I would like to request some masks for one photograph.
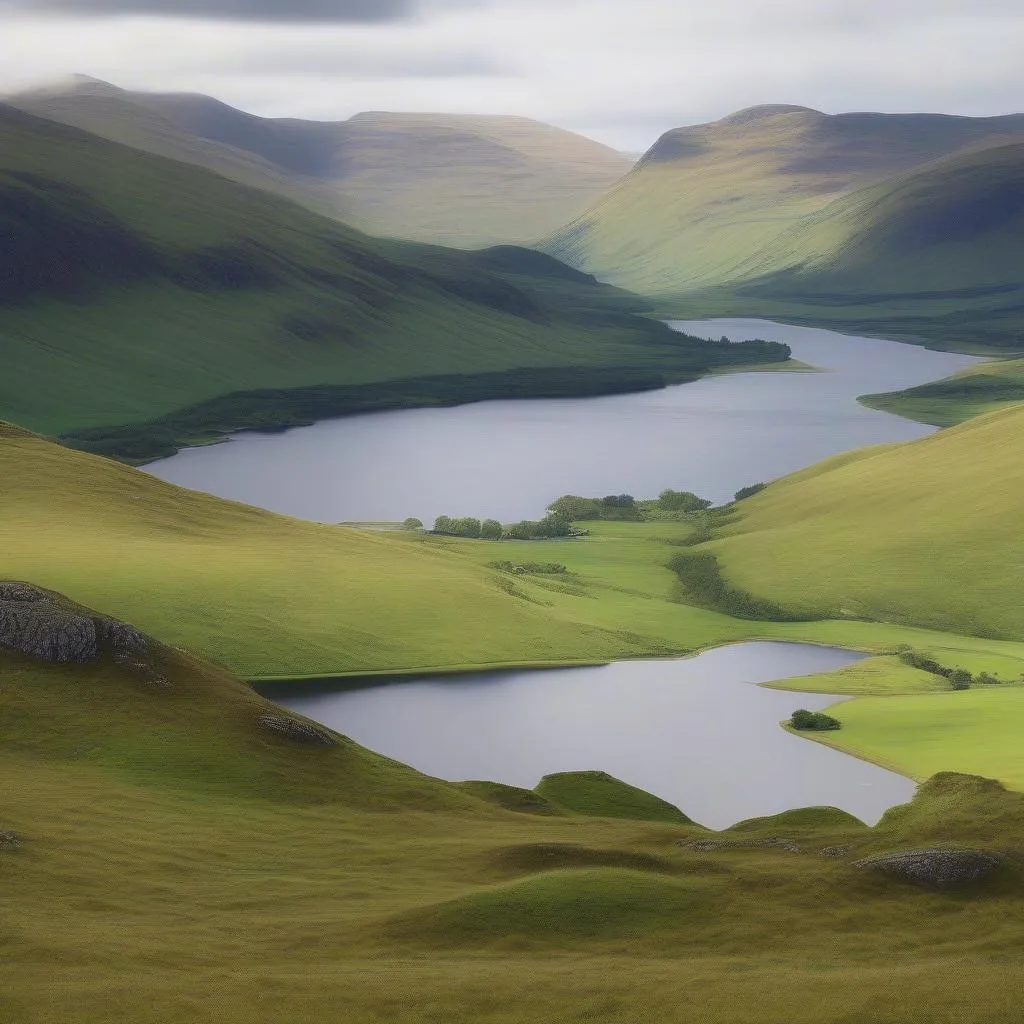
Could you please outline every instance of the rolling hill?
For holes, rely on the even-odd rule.
[[[639,301],[535,252],[506,247],[472,253],[371,238],[265,192],[248,188],[199,168],[154,156],[6,107],[0,111],[0,347],[8,370],[0,381],[0,415],[50,434],[137,423],[226,396],[240,396],[218,411],[214,429],[296,422],[290,389],[330,386],[349,388],[400,382],[400,394],[377,400],[380,406],[464,400],[502,394],[504,376],[511,377],[510,393],[530,393],[530,374],[567,394],[658,386],[667,379],[688,379],[721,362],[786,358],[784,346],[722,346],[688,339],[657,322],[634,314]],[[194,429],[191,421],[147,451],[133,449],[137,457],[156,456]],[[350,390],[342,401],[317,405],[317,416],[350,411]],[[274,414],[266,416],[266,389],[274,390]],[[456,375],[434,387],[428,379]],[[295,400],[308,413],[307,395]]]
[[[714,123],[677,129],[664,135],[617,186],[577,219],[545,241],[544,248],[579,267],[645,294],[671,296],[748,277],[747,262],[795,224],[842,196],[958,151],[1024,138],[1024,115],[978,118],[941,115],[856,113],[829,115],[803,107],[763,106],[741,111]]]
[[[731,586],[772,600],[787,609],[825,618],[861,617],[1016,640],[1024,633],[1024,584],[1015,526],[1024,488],[1024,473],[1017,455],[1024,436],[1024,406],[1018,405],[974,419],[915,442],[849,452],[771,484],[766,490],[738,504],[736,518],[710,546]]]
[[[584,210],[633,166],[629,158],[585,137],[522,117],[364,112],[346,121],[322,122],[257,117],[203,95],[134,93],[81,75],[70,80],[7,98],[17,108],[156,154],[201,166],[240,182],[272,191],[372,233],[468,248],[535,241]]]

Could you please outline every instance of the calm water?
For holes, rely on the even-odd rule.
[[[752,684],[788,676],[826,671],[857,661],[860,656],[834,649],[758,641],[715,649],[690,659],[623,662],[596,668],[484,674],[409,682],[356,691],[278,698],[280,703],[422,771],[448,780],[487,779],[532,788],[545,773],[598,768],[671,801],[699,822],[719,829],[742,819],[801,806],[834,804],[873,824],[887,807],[911,799],[915,786],[910,780],[826,747],[785,733],[777,724],[800,706],[816,711],[835,702],[835,697],[770,690]]]
[[[443,409],[409,410],[337,419],[275,435],[241,434],[227,444],[187,450],[145,468],[164,480],[300,517],[325,522],[401,519],[414,514],[429,524],[439,514],[490,516],[504,521],[539,517],[548,502],[565,493],[592,495],[627,492],[645,498],[667,487],[691,490],[718,502],[726,499],[742,486],[794,471],[829,455],[864,445],[920,437],[933,429],[858,406],[857,395],[900,389],[944,376],[976,361],[964,355],[932,352],[913,346],[755,320],[680,321],[676,327],[698,335],[781,340],[791,345],[795,357],[830,372],[814,373],[743,373],[712,378],[655,392],[588,399],[499,401]]]

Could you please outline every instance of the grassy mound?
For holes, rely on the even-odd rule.
[[[494,804],[507,810],[522,813],[547,816],[565,813],[548,800],[533,791],[505,784],[483,780],[464,781],[456,784],[462,789],[476,797]]]
[[[704,917],[709,899],[706,886],[624,869],[594,868],[571,871],[552,871],[467,894],[456,899],[402,915],[392,922],[387,932],[393,938],[455,946],[496,942],[517,946],[564,944],[603,938],[639,938],[664,929],[678,930],[687,918]]]
[[[648,852],[597,848],[568,843],[531,843],[506,847],[488,854],[487,865],[500,873],[525,874],[572,868],[584,868],[607,867],[659,873],[677,873],[679,867],[664,857]]]
[[[634,314],[639,301],[546,258],[503,249],[479,254],[377,239],[201,169],[147,154],[0,105],[0,128],[7,143],[0,158],[0,259],[7,269],[0,282],[0,336],[8,369],[0,383],[0,416],[53,435],[147,421],[220,399],[212,420],[175,422],[163,444],[244,426],[278,427],[351,410],[351,403],[311,409],[309,388],[401,384],[398,395],[370,392],[377,407],[477,400],[501,392],[501,375],[555,368],[593,369],[611,391],[642,377],[651,388],[671,379],[690,379],[721,361],[785,358],[784,347],[717,347],[678,335],[664,325]],[[461,391],[451,393],[451,374],[465,375]],[[581,373],[560,392],[576,394]],[[440,378],[417,391],[409,381]]]
[[[678,808],[655,796],[621,781],[601,771],[578,771],[547,775],[537,785],[536,792],[556,805],[577,813],[600,817],[661,821],[683,824],[691,822]]]

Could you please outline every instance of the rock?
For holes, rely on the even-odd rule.
[[[20,597],[0,601],[0,645],[49,662],[86,662],[94,660],[98,656],[97,633],[94,621],[61,608],[44,598]]]
[[[109,647],[116,662],[127,664],[141,663],[148,656],[149,646],[145,637],[135,628],[115,620],[102,618],[96,620],[97,635],[101,643]]]
[[[820,850],[820,855],[833,858],[842,858],[848,855],[851,851],[850,846],[829,846]]]
[[[298,742],[311,745],[330,746],[336,745],[336,740],[328,733],[308,723],[284,716],[268,715],[258,717],[258,724],[264,729]]]
[[[23,583],[0,582],[0,601],[32,602],[47,600],[47,595],[39,589]]]
[[[969,885],[989,877],[1004,861],[1000,855],[986,851],[966,849],[921,849],[916,850],[875,855],[853,862],[854,867],[904,879],[928,887],[946,889]]]
[[[761,849],[766,848],[779,849],[793,853],[803,853],[802,847],[791,841],[780,837],[773,837],[757,840],[720,840],[702,839],[680,842],[681,847],[701,852],[710,852],[725,849]]]
[[[9,850],[14,850],[20,848],[21,844],[21,839],[19,835],[12,831],[0,831],[0,851]]]

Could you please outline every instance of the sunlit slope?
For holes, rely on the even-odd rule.
[[[6,370],[0,378],[0,415],[47,432],[134,422],[233,392],[330,384],[355,384],[444,373],[469,374],[535,367],[658,367],[679,372],[703,363],[691,358],[695,347],[660,323],[630,314],[637,301],[536,253],[513,249],[473,253],[373,239],[270,194],[238,185],[204,170],[143,153],[0,105],[0,346]]]
[[[1024,147],[1024,141],[953,155],[910,173],[841,198],[798,224],[749,260],[742,269],[747,280],[736,294],[801,307],[803,315],[814,316],[814,310],[835,318],[888,317],[908,334],[920,327],[925,336],[968,344],[1020,348],[1024,341]]]
[[[829,115],[802,107],[770,106],[747,109],[714,123],[677,129],[666,134],[642,159],[636,169],[585,214],[547,240],[544,247],[581,267],[647,294],[669,295],[748,277],[747,260],[785,232],[787,228],[841,196],[956,151],[1024,136],[1024,116],[974,118],[916,114],[900,115],[861,113]]]
[[[325,122],[286,118],[260,118],[203,95],[134,92],[81,76],[10,98],[20,108],[153,153],[212,169],[228,177],[278,193],[376,234],[467,247],[536,240],[582,212],[632,167],[631,159],[591,139],[523,117],[366,112],[346,121]]]
[[[1024,438],[1024,405],[975,419],[914,443],[868,449],[840,456],[782,480],[739,505],[738,519],[712,547],[730,584],[794,609],[836,618],[858,616],[1016,640],[1024,634],[1024,561],[1019,542],[1020,510],[1024,501],[1024,470],[1019,455]]]
[[[281,676],[566,660],[595,661],[616,653],[643,650],[642,642],[554,617],[530,594],[471,561],[385,535],[293,520],[163,483],[135,469],[62,447],[6,426],[0,436],[0,467],[4,497],[0,514],[0,578],[26,579],[131,622],[164,640],[212,656],[245,676]]]

